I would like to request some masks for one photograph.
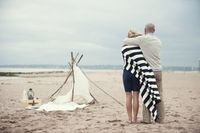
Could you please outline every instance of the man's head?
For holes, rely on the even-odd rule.
[[[155,31],[155,25],[153,23],[150,23],[146,24],[144,31],[145,31],[145,34],[152,33],[156,32]]]

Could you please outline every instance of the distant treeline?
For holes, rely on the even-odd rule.
[[[9,77],[17,76],[15,73],[11,72],[0,72],[0,76],[4,76]]]

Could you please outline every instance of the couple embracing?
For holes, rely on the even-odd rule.
[[[143,112],[142,110],[143,118],[143,123],[151,123],[153,119],[154,121],[159,123],[163,123],[164,119],[164,108],[162,86],[162,75],[160,57],[161,41],[154,35],[155,29],[155,25],[151,23],[147,23],[144,30],[144,35],[138,33],[132,30],[129,30],[128,37],[124,39],[124,44],[122,47],[122,54],[124,62],[123,75],[123,81],[126,97],[126,106],[128,117],[129,123],[137,122],[137,118],[139,107],[139,95],[141,96],[143,103]]]

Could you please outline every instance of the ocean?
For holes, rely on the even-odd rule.
[[[18,73],[36,72],[65,72],[69,70],[69,67],[65,65],[0,65],[0,72]],[[84,70],[88,71],[92,70],[90,71],[96,70],[94,71],[103,70],[108,70],[106,71],[113,70],[122,70],[123,66],[121,65],[80,65],[79,67]],[[197,67],[193,67],[175,66],[163,66],[163,71],[199,71],[200,69]]]

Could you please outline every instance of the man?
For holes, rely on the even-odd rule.
[[[164,109],[162,85],[162,77],[161,66],[160,57],[161,41],[153,34],[155,31],[155,25],[151,23],[148,23],[145,27],[144,31],[145,35],[139,36],[135,38],[127,38],[124,40],[124,44],[131,45],[137,45],[141,48],[143,53],[146,60],[149,64],[153,70],[154,72],[157,83],[159,93],[160,93],[161,98],[161,102],[157,104],[158,114],[158,118],[156,122],[161,123],[163,123],[164,119]],[[143,103],[143,122],[146,123],[151,123],[151,117],[150,113]]]

